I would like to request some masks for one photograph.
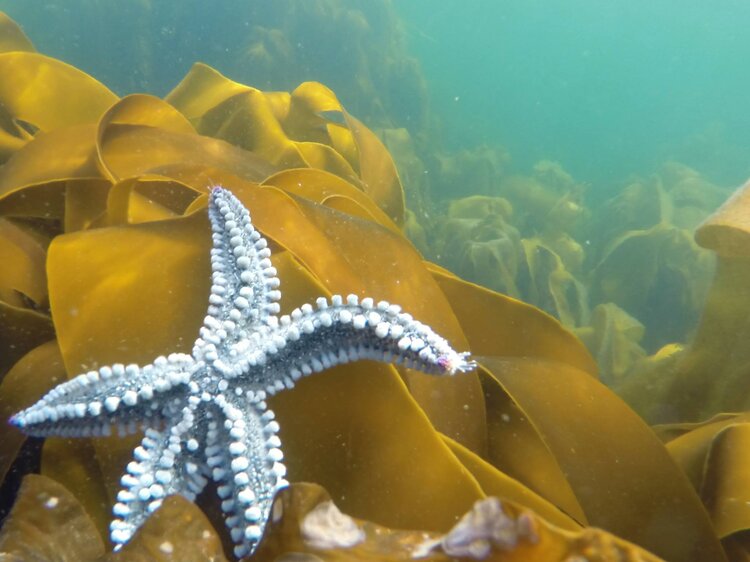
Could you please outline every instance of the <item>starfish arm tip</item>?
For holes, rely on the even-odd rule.
[[[438,358],[438,364],[448,373],[452,375],[458,372],[469,372],[473,370],[477,367],[477,362],[470,358],[470,352],[460,352],[442,356]]]
[[[319,297],[316,308],[309,304],[278,318],[280,293],[277,272],[270,259],[271,249],[259,231],[253,227],[248,210],[231,191],[217,185],[210,186],[208,214],[212,229],[212,281],[208,312],[190,355],[172,354],[145,366],[114,364],[84,373],[57,386],[35,404],[9,418],[9,423],[29,435],[107,436],[113,427],[126,434],[141,425],[147,429],[122,477],[109,534],[118,551],[170,493],[179,493],[193,501],[211,477],[216,483],[238,558],[253,554],[272,515],[274,495],[288,485],[276,420],[265,402],[266,395],[292,387],[300,377],[343,363],[364,359],[406,365],[432,374],[449,375],[473,370],[477,365],[468,352],[456,352],[446,340],[392,303],[354,296]]]
[[[279,373],[266,387],[271,394],[293,386],[300,377],[340,364],[366,359],[400,364],[432,374],[445,376],[472,370],[476,365],[468,352],[460,353],[454,350],[447,341],[424,324],[413,319],[411,315],[401,312],[401,307],[382,301],[376,304],[372,299],[350,295],[345,299],[335,295],[330,302],[322,297],[316,301],[317,309],[308,303],[268,324],[264,347],[266,362],[272,366],[266,371]]]

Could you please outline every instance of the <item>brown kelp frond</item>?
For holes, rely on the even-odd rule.
[[[538,163],[530,177],[506,178],[505,192],[454,202],[436,225],[420,225],[431,257],[448,252],[458,268],[495,284],[487,288],[468,282],[426,260],[402,232],[424,217],[406,214],[403,184],[386,146],[322,84],[308,81],[290,92],[266,92],[234,81],[199,63],[164,100],[138,93],[119,99],[94,79],[65,64],[29,51],[7,20],[0,20],[0,45],[16,45],[0,55],[0,91],[0,255],[15,267],[0,280],[0,411],[8,417],[62,379],[115,362],[147,363],[167,350],[188,351],[205,316],[204,302],[211,290],[211,229],[205,209],[208,194],[218,184],[231,191],[250,211],[255,225],[273,250],[272,262],[283,282],[282,313],[324,294],[372,295],[402,307],[446,337],[454,347],[480,355],[480,370],[440,379],[390,365],[361,362],[338,367],[268,400],[280,419],[289,480],[325,486],[295,485],[277,498],[268,535],[259,548],[270,557],[295,552],[310,559],[402,559],[420,548],[427,560],[445,560],[475,546],[507,560],[609,560],[612,553],[638,560],[725,560],[720,540],[744,528],[741,517],[727,524],[701,502],[692,475],[629,407],[598,380],[598,365],[569,328],[605,327],[622,336],[609,343],[585,337],[615,379],[640,360],[638,326],[624,302],[631,293],[615,283],[622,268],[635,268],[651,244],[657,265],[642,276],[675,271],[686,280],[694,249],[684,242],[683,224],[627,224],[594,250],[583,244],[583,187],[554,162]],[[109,511],[137,438],[86,438],[75,447],[60,439],[48,439],[41,450],[41,476],[28,475],[0,535],[0,552],[48,558],[53,551],[81,560],[101,558]],[[201,499],[199,506],[172,496],[112,560],[137,556],[223,559],[219,506]],[[733,447],[745,437],[734,429],[718,444],[702,494],[718,504],[735,492]],[[1,428],[0,475],[29,469],[22,459],[13,465],[24,440],[13,428]],[[684,210],[695,204],[688,185],[669,191]],[[269,32],[265,51],[284,53],[282,38]],[[589,315],[592,282],[607,301]],[[503,152],[489,151],[494,168],[503,168]],[[326,543],[326,521],[343,534]],[[675,246],[688,254],[682,262],[671,260]],[[509,531],[501,536],[485,532],[494,525]],[[598,265],[587,270],[589,250]]]

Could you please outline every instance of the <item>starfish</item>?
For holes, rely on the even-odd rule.
[[[229,191],[215,186],[210,194],[208,212],[212,230],[212,283],[207,314],[190,354],[176,353],[158,357],[149,366],[114,364],[81,374],[54,388],[33,405],[10,418],[11,423],[31,436],[107,436],[115,426],[122,434],[144,429],[144,437],[126,468],[114,508],[110,537],[118,551],[169,494],[180,494],[192,501],[210,479],[214,479],[237,558],[252,554],[263,534],[276,491],[288,485],[278,431],[280,427],[266,401],[268,396],[293,387],[300,378],[336,365],[363,359],[400,363],[433,374],[452,374],[475,367],[467,353],[459,353],[431,329],[400,310],[399,306],[353,295],[317,299],[315,306],[307,304],[279,317],[280,284],[267,242],[253,226],[247,209]]]

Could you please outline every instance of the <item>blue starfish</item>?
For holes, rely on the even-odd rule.
[[[210,195],[208,211],[213,233],[211,254],[212,282],[207,315],[190,355],[174,353],[145,366],[116,364],[80,375],[54,388],[34,405],[10,418],[12,423],[27,434],[37,436],[95,436],[109,434],[113,425],[123,432],[146,431],[122,477],[111,527],[111,538],[116,550],[126,543],[168,494],[179,494],[193,500],[211,477],[215,482],[238,558],[251,554],[262,537],[276,490],[288,485],[276,420],[266,401],[266,396],[292,387],[299,378],[335,365],[363,359],[400,363],[434,374],[452,374],[474,368],[466,353],[456,353],[445,340],[394,305],[356,296],[323,298],[279,317],[279,282],[266,241],[252,225],[247,209],[228,191],[217,186]]]

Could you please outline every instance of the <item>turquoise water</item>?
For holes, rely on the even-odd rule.
[[[393,4],[406,21],[410,50],[419,56],[429,83],[433,107],[447,123],[454,146],[486,141],[504,144],[518,163],[528,164],[542,158],[558,159],[577,177],[604,183],[627,174],[648,172],[666,159],[678,159],[704,172],[720,183],[738,184],[750,174],[750,99],[747,94],[750,87],[748,26],[750,3],[738,1],[704,2],[694,0],[679,2],[662,0],[608,1],[519,0],[458,2],[454,1],[404,0]]]

